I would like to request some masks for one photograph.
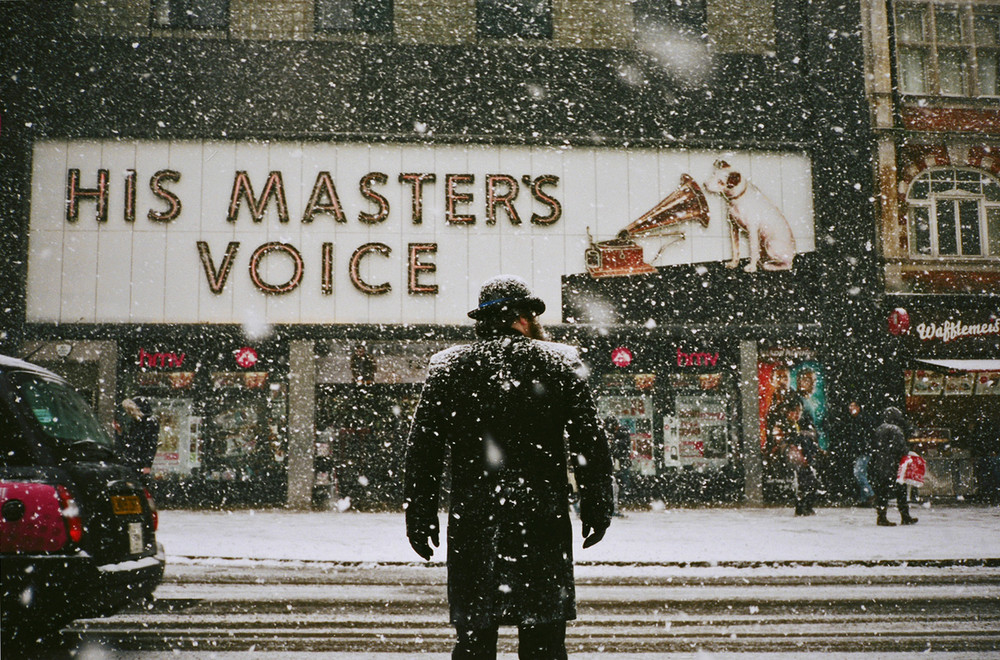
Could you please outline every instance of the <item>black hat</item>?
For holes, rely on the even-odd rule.
[[[537,315],[544,312],[546,307],[543,301],[532,294],[527,284],[522,278],[512,275],[500,275],[486,281],[481,287],[478,307],[468,312],[469,318],[478,319],[510,310],[529,310]]]

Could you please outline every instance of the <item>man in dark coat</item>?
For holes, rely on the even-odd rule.
[[[606,431],[610,436],[613,470],[614,516],[622,517],[620,502],[626,498],[630,488],[631,466],[631,452],[632,448],[631,435],[626,427],[622,425],[616,417],[609,415],[604,420]]]
[[[160,425],[148,401],[141,396],[123,400],[122,406],[128,417],[124,431],[119,438],[116,449],[116,453],[124,464],[134,468],[145,475],[150,472],[158,447]]]
[[[902,525],[909,525],[917,523],[918,519],[910,516],[905,485],[897,482],[898,471],[901,460],[910,450],[905,431],[909,426],[902,411],[895,407],[888,407],[883,414],[883,423],[875,430],[871,445],[871,456],[868,467],[869,482],[874,492],[874,504],[877,514],[877,526],[896,526],[887,519],[888,500],[894,497],[901,517]]]
[[[566,438],[580,495],[580,515],[586,548],[602,539],[613,515],[610,448],[575,348],[542,340],[544,333],[536,318],[546,307],[519,277],[501,276],[485,282],[480,292],[479,306],[468,314],[476,320],[477,342],[437,353],[432,360],[409,438],[405,469],[406,528],[413,549],[428,560],[438,542],[438,503],[445,456],[450,453],[450,508],[448,516],[448,588],[451,618],[459,636],[452,658],[495,658],[499,624],[519,626],[519,657],[553,660],[565,657],[565,622],[576,617]]]
[[[846,417],[842,421],[839,431],[838,450],[841,459],[851,459],[852,474],[856,485],[856,494],[859,504],[866,506],[872,505],[874,500],[874,493],[868,480],[868,464],[870,460],[870,452],[869,445],[872,440],[873,430],[867,414],[858,402],[852,400],[848,405]]]

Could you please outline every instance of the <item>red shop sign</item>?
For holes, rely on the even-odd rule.
[[[611,354],[611,360],[614,365],[621,368],[627,367],[632,363],[633,357],[631,350],[626,347],[618,347],[613,350]]]
[[[243,368],[249,368],[254,366],[258,361],[258,355],[255,349],[251,347],[243,347],[236,352],[235,356],[235,360],[238,365]]]

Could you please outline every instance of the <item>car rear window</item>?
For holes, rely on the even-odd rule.
[[[110,450],[114,442],[101,426],[86,401],[71,387],[63,383],[47,379],[35,374],[24,372],[10,373],[16,402],[31,414],[48,436],[55,441],[57,448],[66,449],[82,447],[86,445],[97,445]]]

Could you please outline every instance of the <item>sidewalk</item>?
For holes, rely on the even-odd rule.
[[[614,520],[603,542],[583,551],[579,521],[574,519],[574,558],[578,564],[596,564],[729,565],[777,563],[859,564],[893,562],[955,562],[990,560],[1000,563],[1000,507],[941,507],[924,505],[913,508],[920,522],[913,527],[875,527],[875,513],[869,508],[821,508],[814,517],[794,517],[790,508],[711,508],[634,511]],[[309,512],[270,510],[211,511],[161,510],[158,540],[165,546],[168,562],[183,563],[190,560],[233,559],[272,561],[415,563],[422,562],[407,544],[403,513]],[[444,562],[446,541],[442,532],[442,547],[436,550],[432,562]],[[890,509],[890,520],[898,520],[898,514]]]

